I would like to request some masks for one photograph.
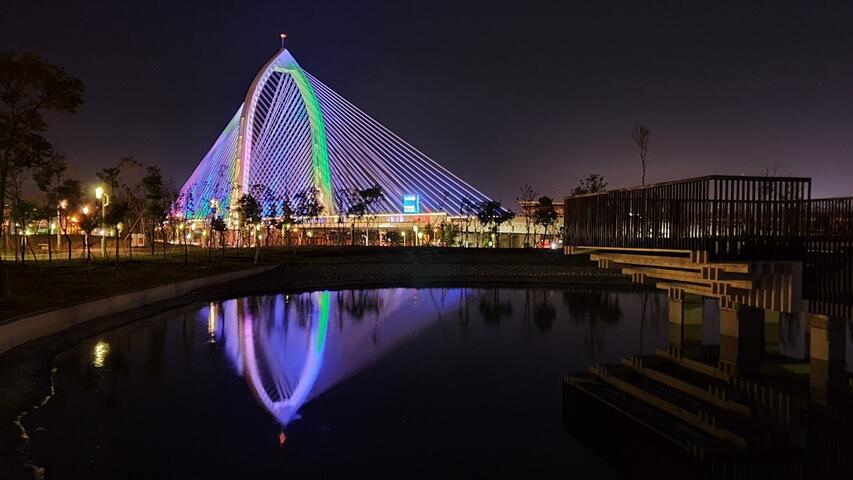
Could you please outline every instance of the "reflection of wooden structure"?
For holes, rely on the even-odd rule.
[[[853,435],[853,390],[848,386],[834,390],[829,398],[814,397],[814,383],[826,374],[812,363],[773,357],[762,366],[762,375],[743,375],[721,371],[709,358],[684,356],[682,350],[672,346],[651,356],[625,358],[617,365],[594,365],[585,373],[567,374],[564,380],[564,427],[628,476],[648,477],[697,478],[850,478],[853,473]],[[670,336],[671,344],[678,344],[680,339]]]

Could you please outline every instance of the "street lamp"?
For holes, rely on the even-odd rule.
[[[61,237],[60,236],[60,232],[62,224],[61,210],[66,209],[68,205],[68,199],[64,199],[59,202],[57,209],[57,227],[56,231],[57,239],[57,248],[60,248]]]
[[[109,197],[106,193],[103,187],[98,186],[95,191],[96,199],[102,200],[102,227],[101,250],[102,258],[106,259],[105,232],[106,223],[105,214],[105,210],[109,203]]]

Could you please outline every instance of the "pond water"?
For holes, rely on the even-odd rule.
[[[252,297],[191,307],[129,325],[87,341],[57,358],[56,393],[45,406],[26,417],[33,458],[54,478],[186,477],[201,478],[297,473],[378,472],[409,474],[514,470],[575,472],[609,478],[614,472],[562,429],[562,374],[585,369],[592,362],[613,362],[626,355],[651,351],[666,344],[666,323],[660,308],[665,302],[658,294],[536,289],[382,289]]]
[[[102,334],[58,356],[54,397],[24,419],[31,436],[31,457],[54,478],[268,478],[289,475],[350,476],[356,472],[416,476],[447,472],[457,476],[490,472],[571,473],[580,477],[611,478],[619,475],[564,427],[563,374],[584,371],[592,364],[618,363],[625,356],[653,353],[668,344],[666,297],[653,292],[535,289],[398,289],[327,291],[300,294],[250,297],[182,308]],[[710,310],[700,330],[703,343],[719,343],[719,321]],[[802,356],[802,334],[781,332],[791,353]]]

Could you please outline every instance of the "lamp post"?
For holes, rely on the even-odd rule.
[[[219,206],[219,201],[215,198],[211,198],[210,203],[211,213],[209,223],[209,228],[212,228],[213,221],[216,219]],[[208,245],[209,249],[212,248],[213,236],[212,233],[208,241]]]
[[[66,208],[67,208],[68,204],[68,200],[63,200],[59,201],[57,208],[57,226],[56,231],[57,249],[61,248],[61,235],[60,235],[62,223],[61,211]]]
[[[91,257],[89,239],[89,234],[88,230],[84,229],[84,244],[86,260],[88,262]],[[82,213],[84,217],[89,215],[90,210],[88,205],[82,207]]]
[[[102,214],[101,246],[101,250],[102,258],[106,259],[106,248],[105,244],[106,226],[105,210],[109,203],[109,197],[105,191],[104,188],[99,186],[95,189],[96,199],[103,201],[101,210]]]

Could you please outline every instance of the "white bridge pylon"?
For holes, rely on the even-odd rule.
[[[384,193],[374,213],[403,214],[403,196],[417,195],[422,213],[445,212],[454,215],[461,214],[464,200],[475,203],[489,199],[485,195],[415,148],[301,68],[287,49],[281,49],[261,70],[250,87],[244,102],[182,188],[176,207],[192,219],[207,218],[212,212],[212,205],[221,205],[217,213],[228,217],[228,209],[243,192],[255,194],[265,207],[265,216],[279,215],[281,201],[309,188],[316,188],[325,214],[334,214],[345,208],[340,192],[381,185]]]

